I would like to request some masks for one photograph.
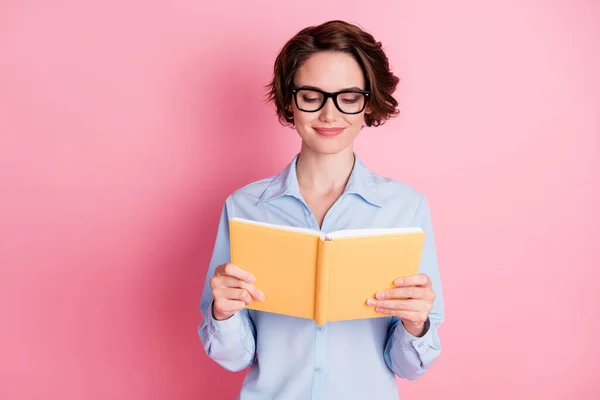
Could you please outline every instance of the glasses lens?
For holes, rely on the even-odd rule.
[[[338,99],[337,97],[338,104],[341,110],[346,113],[356,113],[360,112],[363,108],[365,104],[365,98],[364,94],[360,93],[348,92],[344,92],[339,94]]]
[[[320,108],[323,102],[323,95],[318,92],[310,90],[302,89],[297,92],[297,105],[300,110],[309,111],[314,111]]]

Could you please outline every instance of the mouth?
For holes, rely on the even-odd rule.
[[[320,136],[327,137],[334,137],[338,135],[343,132],[344,128],[313,128]]]

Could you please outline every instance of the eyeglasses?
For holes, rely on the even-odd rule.
[[[344,114],[357,114],[362,112],[365,108],[370,91],[360,90],[346,90],[332,93],[313,88],[308,89],[302,88],[297,88],[293,87],[291,90],[294,98],[295,103],[298,109],[305,112],[316,112],[323,108],[329,98],[332,98],[337,109]]]

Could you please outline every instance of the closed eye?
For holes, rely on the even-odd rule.
[[[316,97],[312,97],[302,96],[302,100],[305,102],[309,103],[313,103],[320,102],[321,100],[321,99]]]

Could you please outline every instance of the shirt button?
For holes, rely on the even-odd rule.
[[[318,373],[322,372],[322,368],[321,367],[317,367],[313,370],[317,373]]]
[[[325,329],[321,326],[317,326],[317,331],[322,331]]]

